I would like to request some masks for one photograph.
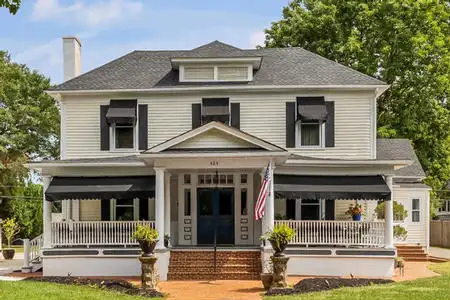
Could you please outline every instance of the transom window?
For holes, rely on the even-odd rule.
[[[297,147],[323,147],[324,143],[323,138],[324,140],[324,122],[320,121],[298,121],[296,128],[296,143]]]

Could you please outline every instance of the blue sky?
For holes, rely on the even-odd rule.
[[[289,0],[220,0],[93,0],[22,0],[22,6],[17,15],[10,15],[6,9],[0,9],[0,49],[9,51],[13,60],[27,65],[50,77],[53,83],[60,83],[62,79],[62,44],[61,37],[71,35],[80,37],[82,44],[82,68],[85,72],[133,50],[144,49],[190,49],[216,39],[243,48],[252,48],[264,41],[263,29],[270,26],[271,22],[281,19],[282,9]]]

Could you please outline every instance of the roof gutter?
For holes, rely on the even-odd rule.
[[[214,86],[192,87],[177,87],[161,88],[139,89],[111,89],[89,90],[48,90],[44,92],[53,97],[60,97],[63,95],[89,95],[106,94],[129,93],[169,93],[190,92],[213,91],[246,91],[250,92],[265,91],[287,91],[299,89],[306,89],[315,90],[319,89],[332,90],[375,90],[377,97],[389,88],[389,85],[385,85],[379,84],[381,85],[291,85],[277,86],[271,85],[239,86]]]

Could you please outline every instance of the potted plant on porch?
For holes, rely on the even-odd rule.
[[[5,260],[11,260],[14,258],[15,254],[15,249],[11,248],[11,243],[16,235],[20,232],[20,227],[16,221],[15,219],[7,219],[2,222],[1,227],[3,230],[5,237],[6,238],[8,247],[7,248],[2,250],[2,253]]]
[[[357,204],[353,205],[353,204],[349,206],[349,208],[346,212],[347,215],[351,215],[353,220],[356,221],[361,221],[362,213],[363,215],[364,210],[361,204]]]
[[[141,265],[141,287],[143,290],[152,289],[156,289],[157,283],[155,264],[158,258],[154,254],[154,250],[158,241],[158,232],[154,229],[149,226],[143,225],[137,225],[136,230],[131,237],[137,240],[143,253],[139,258]]]
[[[284,251],[289,243],[294,237],[296,233],[294,229],[284,224],[280,224],[275,226],[273,229],[265,234],[265,239],[267,239],[270,243],[274,252],[275,253],[271,256],[271,260],[273,268],[273,274],[272,287],[287,287],[286,278],[286,272],[287,264],[289,257],[284,256]]]

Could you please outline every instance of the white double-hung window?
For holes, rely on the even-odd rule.
[[[415,198],[417,199],[412,199],[411,214],[412,218],[412,222],[420,222],[421,217],[420,210],[420,199],[419,199]]]
[[[324,147],[325,125],[323,121],[315,120],[311,120],[309,121],[298,121],[296,130],[297,134],[296,141],[296,147]]]

